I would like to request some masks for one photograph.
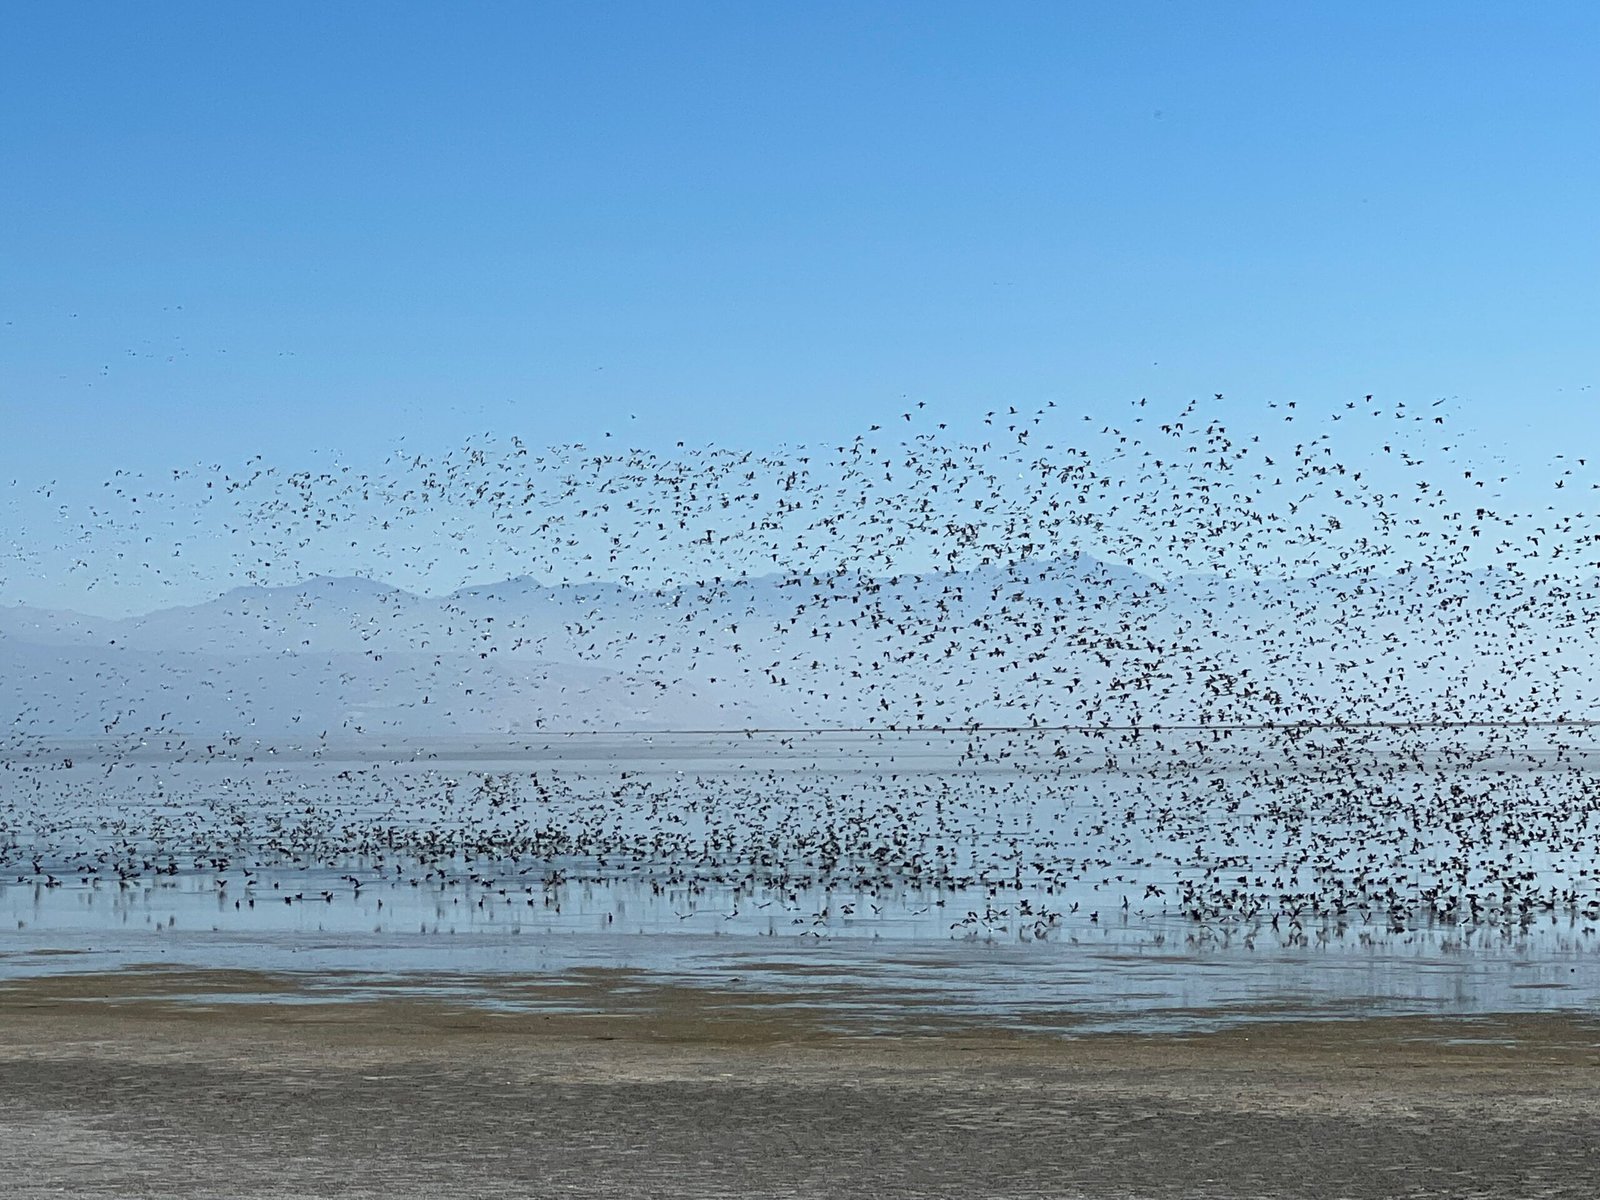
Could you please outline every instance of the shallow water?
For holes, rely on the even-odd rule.
[[[356,994],[376,981],[496,1006],[556,1003],[547,992],[519,995],[516,981],[598,968],[890,1018],[899,1025],[954,1016],[1043,1029],[1187,1028],[1255,1017],[1493,1013],[1592,1008],[1600,996],[1600,906],[1593,903],[1587,784],[1596,755],[1583,732],[1467,730],[1429,736],[1394,731],[1175,737],[1159,748],[1124,733],[996,732],[941,735],[614,735],[504,744],[344,746],[243,743],[177,751],[165,745],[32,745],[5,760],[0,807],[0,978],[154,964],[294,972],[327,995]]]

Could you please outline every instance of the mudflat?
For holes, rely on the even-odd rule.
[[[916,1030],[852,1027],[848,1012],[695,988],[629,989],[626,1004],[608,980],[561,981],[562,1006],[489,1008],[397,992],[329,1003],[291,981],[227,971],[30,978],[0,988],[0,1195],[240,1197],[556,1196],[1593,1197],[1600,1156],[1600,1025],[1582,1016],[1255,1022],[1208,1033],[1050,1037],[917,1022]]]

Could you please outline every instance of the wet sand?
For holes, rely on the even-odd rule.
[[[1259,1023],[1201,1035],[1038,1037],[951,1026],[923,1034],[853,1031],[838,1010],[753,1003],[710,990],[663,987],[618,1004],[615,980],[563,982],[570,1011],[495,1011],[398,994],[330,1004],[287,980],[232,973],[134,973],[25,979],[0,991],[0,1196],[972,1196],[1195,1197],[1592,1196],[1600,1154],[1600,1025],[1576,1016]]]

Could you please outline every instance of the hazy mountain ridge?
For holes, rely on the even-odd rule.
[[[769,575],[643,591],[612,583],[550,586],[524,576],[428,598],[362,577],[317,577],[292,586],[236,588],[207,603],[112,621],[19,606],[0,609],[0,706],[19,733],[79,737],[132,728],[204,733],[249,729],[327,734],[501,734],[545,729],[787,726],[1276,722],[1309,719],[1498,719],[1506,714],[1587,715],[1592,702],[1585,622],[1600,611],[1594,590],[1483,572],[1244,581],[1194,575],[1163,581],[1079,556],[932,575]]]

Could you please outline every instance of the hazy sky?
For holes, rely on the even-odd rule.
[[[1592,4],[465,4],[83,4],[11,2],[0,17],[0,488],[21,535],[44,510],[32,488],[53,478],[69,499],[116,470],[364,453],[398,439],[433,450],[486,430],[547,445],[614,434],[636,444],[831,441],[920,399],[953,418],[1002,403],[1120,410],[1141,394],[1164,406],[1223,391],[1253,412],[1272,399],[1325,407],[1369,393],[1421,405],[1446,396],[1462,422],[1529,472],[1592,427],[1600,338],[1600,8]],[[11,570],[0,600],[40,590]]]

